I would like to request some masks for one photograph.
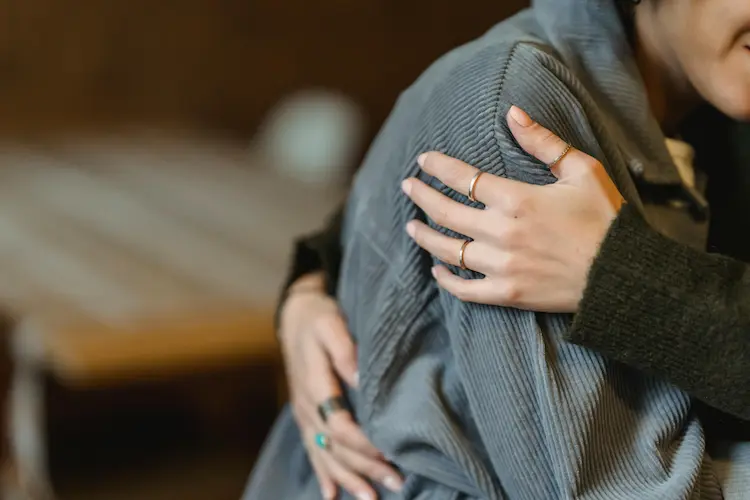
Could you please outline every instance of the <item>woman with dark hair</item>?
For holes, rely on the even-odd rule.
[[[750,3],[731,0],[645,0],[636,7],[608,0],[536,0],[532,7],[437,62],[401,97],[359,172],[345,211],[326,233],[304,241],[280,313],[280,334],[290,381],[293,414],[286,409],[271,435],[251,482],[246,498],[294,498],[333,497],[338,486],[358,498],[507,498],[740,498],[749,489],[750,453],[743,442],[750,405],[745,388],[749,369],[750,287],[743,261],[750,257],[746,226],[731,215],[747,209],[750,173],[741,172],[730,144],[732,121],[750,119]],[[342,393],[333,371],[349,386]],[[705,254],[707,246],[728,256]]]

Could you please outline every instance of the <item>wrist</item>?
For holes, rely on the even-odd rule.
[[[315,271],[317,272],[308,273],[300,277],[289,286],[286,293],[287,297],[298,293],[317,292],[325,293],[326,287],[326,281],[324,271]]]
[[[313,294],[326,294],[325,274],[321,271],[308,273],[300,277],[291,284],[285,291],[280,302],[277,312],[277,329],[280,330],[284,319],[289,309],[290,302],[295,302],[293,299],[306,295]]]

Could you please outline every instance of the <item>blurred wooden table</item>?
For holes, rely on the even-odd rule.
[[[46,481],[43,426],[44,415],[42,374],[49,373],[69,385],[102,385],[139,377],[159,377],[234,363],[265,362],[277,356],[272,321],[274,302],[285,273],[293,238],[319,226],[342,198],[341,188],[303,185],[261,167],[243,149],[192,137],[168,138],[153,135],[126,139],[101,138],[33,147],[0,146],[0,303],[19,319],[12,335],[14,360],[12,436],[15,454],[25,474],[36,480]]]

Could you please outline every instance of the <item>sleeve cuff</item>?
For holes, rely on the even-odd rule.
[[[336,291],[341,260],[341,248],[340,237],[343,212],[343,207],[331,219],[325,229],[310,236],[302,238],[296,241],[292,257],[291,267],[283,286],[275,314],[275,325],[278,331],[281,308],[288,294],[291,285],[304,275],[319,271],[324,271],[327,292],[331,295],[335,295]]]
[[[707,254],[680,244],[662,235],[648,225],[634,207],[625,206],[611,227],[590,270],[587,287],[567,338],[571,342],[596,351],[614,360],[649,374],[662,377],[706,403],[743,419],[750,419],[750,397],[746,391],[737,389],[747,384],[750,349],[747,342],[750,280],[745,263],[724,256]]]
[[[587,286],[567,338],[571,342],[600,352],[613,359],[653,374],[678,374],[676,382],[683,382],[689,385],[699,381],[691,379],[701,370],[696,370],[705,349],[706,338],[685,330],[687,316],[700,315],[691,304],[685,304],[684,296],[696,287],[686,269],[690,269],[694,251],[667,238],[648,225],[636,208],[626,205],[613,223],[590,269]]]

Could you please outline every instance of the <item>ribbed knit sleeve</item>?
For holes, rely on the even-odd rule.
[[[568,337],[570,341],[598,351],[621,362],[667,379],[709,404],[741,418],[750,419],[750,273],[744,263],[726,257],[699,252],[668,239],[649,227],[634,208],[626,206],[611,228],[590,271],[588,286]]]

